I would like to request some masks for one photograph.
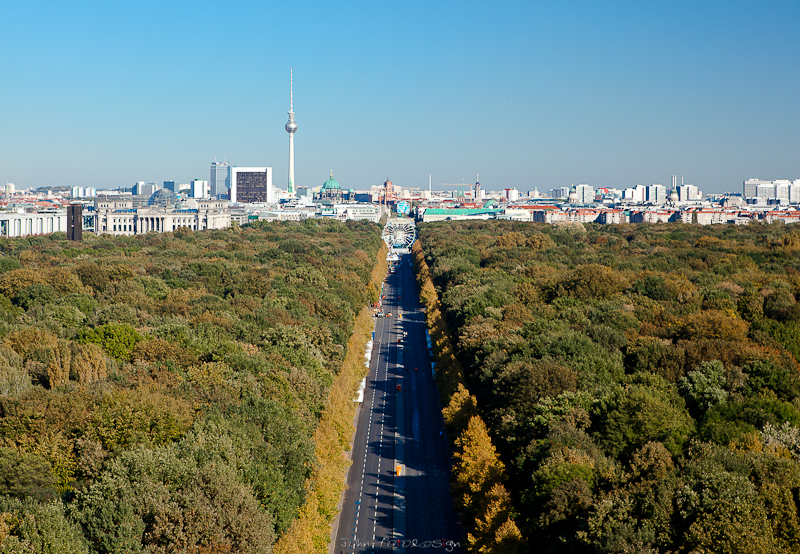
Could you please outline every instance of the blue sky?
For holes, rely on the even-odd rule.
[[[434,183],[473,182],[477,171],[486,190],[547,188],[578,183],[616,187],[668,182],[674,173],[707,192],[740,191],[744,178],[800,179],[800,1],[678,1],[376,2],[88,2],[7,2],[3,8],[0,95],[0,182],[11,181],[19,188],[50,186],[130,187],[136,181],[207,179],[214,156],[239,166],[272,165],[275,185],[286,187],[288,136],[283,127],[287,120],[290,66],[294,68],[296,121],[296,183],[319,186],[331,171],[344,187],[362,188],[386,179],[407,187],[427,187],[429,173]]]

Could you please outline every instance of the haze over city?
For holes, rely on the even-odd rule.
[[[740,190],[744,179],[795,179],[800,177],[800,104],[800,49],[796,46],[800,7],[796,1],[639,3],[551,2],[454,3],[316,3],[194,2],[111,4],[80,1],[67,4],[53,2],[15,3],[5,6],[3,85],[0,90],[4,114],[0,145],[0,182],[11,181],[19,188],[70,186],[129,188],[137,181],[207,179],[210,161],[227,159],[232,165],[272,166],[276,185],[285,188],[290,67],[294,70],[296,184],[319,187],[331,170],[343,187],[367,187],[387,178],[404,187],[426,187],[429,173],[435,183],[473,182],[478,171],[486,190],[514,187],[523,190],[587,183],[596,188],[663,183],[676,173],[708,193]]]

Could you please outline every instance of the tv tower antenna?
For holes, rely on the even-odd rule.
[[[291,196],[294,192],[294,134],[297,129],[297,124],[295,123],[293,107],[293,69],[290,67],[290,109],[288,113],[288,121],[285,126],[285,130],[289,133],[290,138],[289,147],[288,189],[288,192]]]

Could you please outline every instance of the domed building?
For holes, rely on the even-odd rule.
[[[149,198],[147,202],[147,207],[175,208],[180,205],[180,200],[176,193],[166,188],[162,188],[154,192]]]
[[[668,195],[668,201],[672,203],[677,203],[679,200],[679,196],[676,187],[673,186],[670,190],[669,194]]]
[[[568,196],[568,203],[569,203],[573,204],[578,202],[578,195],[576,187],[572,185],[569,191]]]
[[[339,184],[332,176],[332,170],[330,176],[325,182],[322,186],[324,190],[332,191],[337,190],[342,190]]]
[[[95,233],[119,236],[127,236],[155,232],[171,232],[181,228],[197,231],[230,227],[231,223],[231,213],[227,200],[197,199],[183,206],[177,195],[169,189],[159,189],[148,198],[146,206],[134,204],[135,200],[129,196],[97,197],[95,201]]]
[[[330,204],[345,201],[349,201],[354,194],[350,188],[351,192],[344,191],[339,184],[333,177],[331,171],[329,179],[324,182],[319,192],[314,198],[324,204]]]

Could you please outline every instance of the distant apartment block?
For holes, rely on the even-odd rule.
[[[660,184],[654,184],[646,187],[646,201],[651,204],[660,205],[665,203],[667,199],[666,194],[666,187]]]
[[[631,223],[663,223],[680,220],[680,211],[674,210],[642,210],[640,211],[631,211],[629,219]]]
[[[686,184],[677,186],[678,200],[682,202],[697,201],[701,199],[701,194],[697,187],[690,184]]]
[[[800,179],[796,179],[792,181],[788,180],[765,181],[756,179],[750,179],[743,182],[743,196],[747,199],[754,199],[758,201],[765,201],[773,200],[777,201],[784,200],[788,203],[796,204],[800,202]]]
[[[134,186],[133,191],[133,195],[140,195],[149,196],[161,188],[157,183],[146,183],[142,181],[138,181]]]
[[[97,194],[96,188],[90,187],[71,187],[71,198],[94,198]]]

